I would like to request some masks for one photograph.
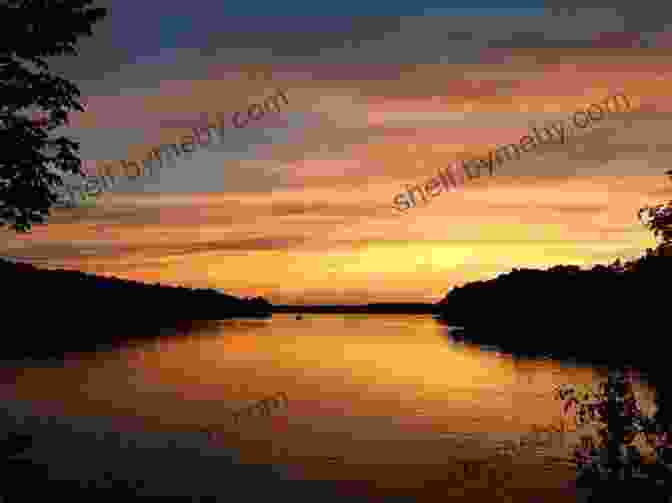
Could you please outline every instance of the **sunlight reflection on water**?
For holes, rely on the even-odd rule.
[[[12,395],[36,411],[57,410],[63,420],[84,421],[93,416],[111,418],[121,431],[126,419],[135,421],[134,433],[127,426],[123,435],[162,431],[166,436],[185,437],[184,431],[210,429],[217,432],[206,449],[213,452],[227,448],[241,453],[242,462],[260,464],[281,463],[306,477],[345,480],[349,477],[370,477],[385,483],[409,487],[448,470],[463,474],[442,477],[447,490],[464,476],[458,461],[480,463],[484,474],[513,491],[520,487],[562,488],[573,482],[575,473],[567,463],[572,443],[579,440],[577,432],[533,436],[534,425],[546,426],[560,421],[559,404],[551,398],[554,384],[594,382],[598,376],[592,368],[546,359],[523,358],[465,343],[452,344],[443,327],[427,316],[376,315],[354,320],[346,315],[314,315],[299,321],[292,315],[274,315],[272,320],[230,320],[185,336],[163,336],[155,341],[106,352],[61,368],[27,368],[16,375]],[[276,416],[249,418],[235,426],[225,419],[229,412],[280,390],[289,397],[289,405]],[[179,462],[179,448],[166,446],[161,455]],[[69,441],[91,446],[91,440],[72,432]],[[125,470],[133,463],[119,451],[114,457]],[[78,473],[78,460],[72,459],[60,469]],[[59,457],[50,457],[48,463],[63,462]],[[400,474],[389,466],[405,467]]]

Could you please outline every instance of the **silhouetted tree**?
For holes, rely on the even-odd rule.
[[[92,35],[91,25],[108,15],[106,8],[86,8],[94,0],[3,0],[0,4],[0,103],[0,227],[10,223],[17,232],[29,232],[32,223],[43,223],[49,214],[49,209],[58,199],[53,187],[64,185],[60,173],[70,172],[81,176],[81,160],[73,154],[79,150],[79,144],[64,137],[49,139],[48,132],[68,122],[68,110],[85,111],[77,99],[81,93],[73,83],[49,73],[44,57],[62,54],[77,55],[74,44],[78,37]],[[20,112],[30,107],[42,113],[42,119],[34,122]],[[32,70],[29,65],[36,67],[37,71]]]
[[[593,501],[615,501],[609,497],[618,491],[623,501],[627,500],[623,491],[632,488],[646,491],[649,498],[656,492],[665,497],[657,501],[667,501],[671,482],[672,444],[668,425],[658,413],[651,417],[642,412],[632,386],[632,378],[621,370],[609,372],[608,382],[601,382],[598,393],[592,390],[581,392],[574,385],[556,387],[556,398],[565,401],[565,413],[573,402],[576,406],[577,425],[596,424],[600,440],[596,443],[590,439],[574,451],[578,474],[577,482],[587,483],[595,488],[601,485],[597,494],[605,497],[593,498]],[[655,448],[655,457],[646,459],[634,441],[641,436],[650,447]],[[660,406],[660,396],[656,403]]]
[[[638,211],[638,216],[640,220],[647,228],[653,232],[655,238],[662,237],[661,242],[659,244],[658,249],[672,244],[672,201],[652,206],[646,206]],[[666,172],[672,180],[672,169]]]

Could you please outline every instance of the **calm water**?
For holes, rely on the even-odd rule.
[[[476,496],[498,501],[576,501],[570,443],[578,441],[577,432],[555,435],[553,446],[510,447],[535,426],[563,423],[559,403],[552,399],[552,387],[564,383],[592,383],[601,378],[598,370],[561,361],[521,359],[490,349],[458,343],[428,315],[306,315],[302,321],[291,315],[274,315],[271,320],[223,321],[218,327],[69,361],[60,367],[37,364],[3,373],[2,402],[8,426],[32,432],[38,441],[29,456],[49,465],[55,478],[99,480],[106,470],[116,478],[144,480],[147,494],[226,494],[221,480],[227,463],[272,466],[283,478],[296,479],[355,481],[380,493],[412,495],[412,501],[435,501],[438,493],[442,500],[463,501]],[[271,411],[271,417],[244,417],[237,427],[228,419],[230,412],[281,390],[289,397],[289,408]],[[218,432],[213,440],[202,428]],[[640,387],[651,398],[651,389]]]

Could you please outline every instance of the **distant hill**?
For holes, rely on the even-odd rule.
[[[548,354],[593,362],[653,363],[654,359],[664,363],[667,357],[662,349],[672,334],[669,313],[672,282],[672,256],[647,255],[622,267],[618,264],[607,266],[598,265],[587,271],[575,266],[556,266],[547,270],[517,269],[488,281],[478,281],[453,289],[439,303],[440,312],[439,319],[449,324],[465,327],[464,338],[472,342],[490,344],[518,353]]]
[[[134,281],[103,277],[76,271],[38,269],[30,264],[16,263],[0,259],[0,279],[2,286],[2,324],[0,328],[0,359],[4,354],[53,352],[86,350],[94,346],[156,333],[157,328],[185,328],[205,321],[241,317],[269,317],[271,304],[263,298],[242,299],[209,289],[197,289],[147,284]]]
[[[336,314],[357,313],[380,314],[429,314],[438,313],[438,306],[434,304],[414,303],[369,303],[371,304],[353,305],[274,305],[271,310],[275,313],[316,313],[327,314],[331,313]]]

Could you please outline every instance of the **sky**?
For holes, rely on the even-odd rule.
[[[589,266],[637,257],[657,242],[635,217],[639,207],[672,199],[672,182],[665,174],[672,149],[665,124],[672,109],[672,7],[647,0],[615,8],[567,2],[340,2],[144,1],[95,2],[111,10],[107,18],[93,26],[93,37],[79,39],[79,55],[49,58],[52,70],[79,85],[86,111],[72,113],[70,126],[56,131],[79,141],[87,170],[111,161],[146,159],[152,147],[178,142],[193,129],[224,118],[224,136],[159,168],[152,176],[120,181],[91,207],[55,210],[47,225],[36,225],[28,236],[0,229],[0,256],[49,268],[64,268],[154,283],[216,289],[238,296],[262,296],[275,303],[437,302],[453,287],[523,267],[547,268],[557,264]],[[497,167],[493,176],[480,177],[405,212],[394,208],[393,197],[454,163],[480,157],[553,121],[571,121],[572,114],[617,93],[626,94],[633,106],[630,111],[612,113],[561,144],[545,144]],[[289,101],[242,128],[233,127],[231,117],[274,94],[283,89]]]

